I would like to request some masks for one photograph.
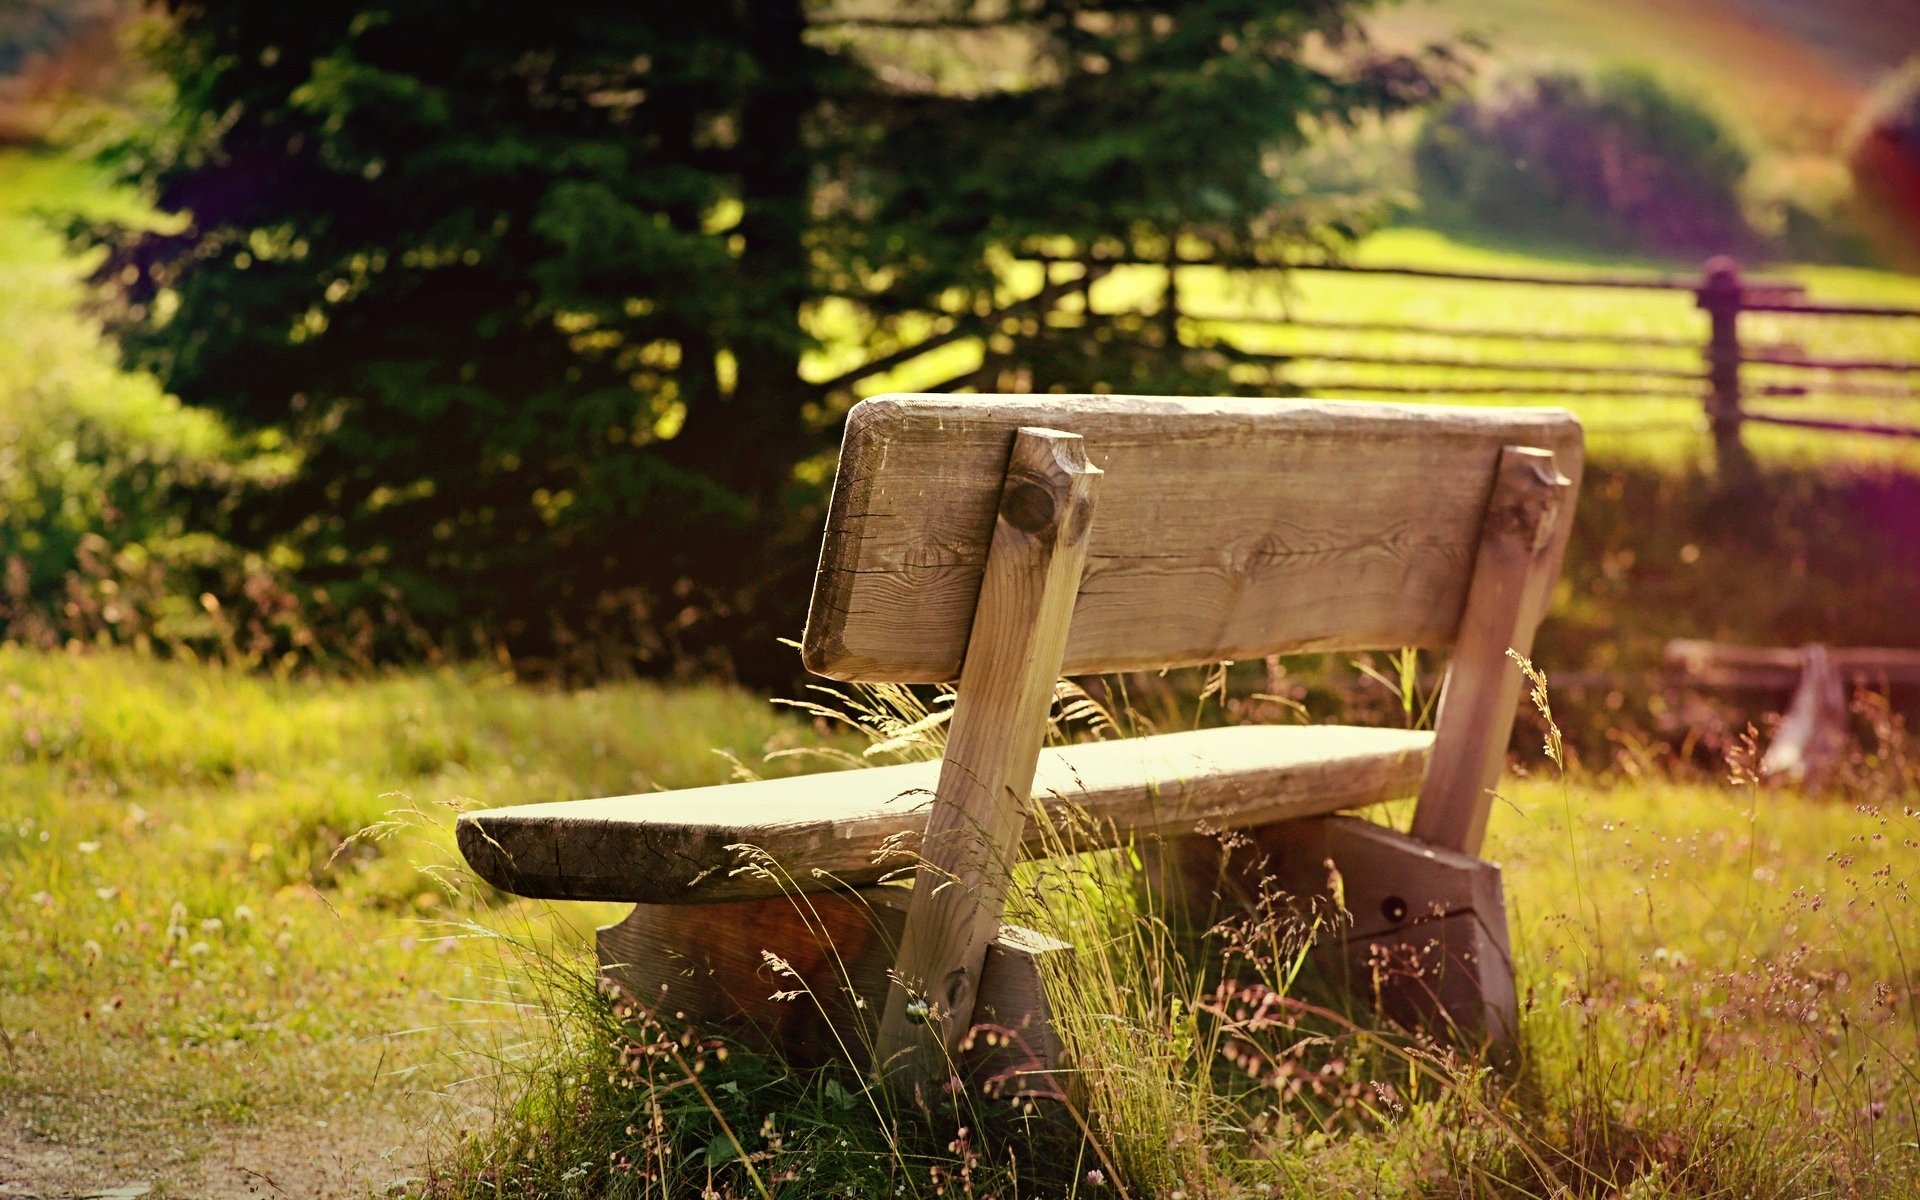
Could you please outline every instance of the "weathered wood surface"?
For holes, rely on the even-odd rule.
[[[939,780],[918,855],[913,894],[877,1042],[877,1065],[909,1084],[940,1078],[970,1024],[985,949],[998,930],[1027,818],[1027,808],[1092,528],[1098,521],[1101,471],[1088,463],[1080,435],[1028,427],[1017,431],[1004,475],[995,526],[950,723]]]
[[[1702,686],[1787,691],[1798,688],[1805,659],[1806,648],[1749,647],[1691,639],[1669,640],[1663,653],[1668,670],[1688,682]],[[1852,686],[1910,685],[1920,683],[1920,649],[1828,647],[1825,652],[1830,665],[1843,682]]]
[[[805,890],[872,881],[910,869],[939,775],[939,763],[919,763],[650,794],[481,810],[461,815],[456,829],[462,854],[484,879],[509,892],[539,898],[686,904],[778,894],[782,886],[765,873],[743,869],[750,858],[737,847],[756,846],[793,875],[787,886]],[[1118,836],[1249,826],[1354,808],[1411,795],[1419,788],[1433,735],[1425,732],[1345,726],[1237,726],[1054,748],[1042,751],[1031,795],[1057,816],[1070,809],[1087,814],[1086,828]],[[1024,836],[1028,852],[1042,850],[1041,829],[1031,821]]]
[[[697,1032],[737,1031],[803,1065],[835,1060],[868,1065],[911,893],[904,887],[874,888],[694,906],[641,905],[621,921],[598,930],[597,951],[603,974],[640,1002],[683,1017]],[[981,1032],[959,1058],[969,1078],[1021,1092],[1050,1090],[1043,1078],[1019,1078],[1059,1068],[1061,1052],[1035,958],[1065,949],[1064,944],[1018,926],[1002,926],[985,954],[975,1012]]]
[[[1107,472],[1066,650],[1063,672],[1081,674],[1308,651],[1450,644],[1460,623],[1487,506],[1504,447],[1523,444],[1552,451],[1562,472],[1577,482],[1582,461],[1580,424],[1565,410],[1469,408],[1326,401],[1114,397],[907,395],[868,399],[850,414],[803,651],[808,668],[832,678],[924,682],[953,680],[960,671],[1014,430],[1039,423],[1083,434],[1090,460]]]
[[[1500,868],[1477,857],[1433,846],[1374,823],[1350,817],[1327,817],[1256,829],[1226,862],[1226,879],[1241,886],[1240,899],[1264,886],[1298,898],[1330,897],[1336,872],[1346,923],[1323,939],[1316,953],[1321,970],[1345,984],[1358,998],[1406,1026],[1449,1029],[1468,1040],[1508,1046],[1519,1026]]]
[[[1449,1030],[1466,1040],[1509,1049],[1518,1030],[1518,1010],[1500,868],[1474,856],[1438,847],[1359,818],[1334,817],[1256,830],[1252,842],[1271,857],[1279,886],[1301,896],[1327,888],[1330,866],[1338,872],[1350,925],[1322,947],[1322,971],[1338,971],[1352,992],[1388,1017],[1408,1027]]]
[[[1812,643],[1801,650],[1802,664],[1799,684],[1760,763],[1760,774],[1765,779],[1791,782],[1810,789],[1819,788],[1845,757],[1849,743],[1847,694],[1828,648]]]
[[[1507,447],[1502,451],[1494,493],[1486,508],[1464,614],[1454,641],[1454,654],[1438,710],[1434,749],[1411,829],[1422,841],[1472,854],[1483,842],[1494,788],[1505,764],[1509,738],[1523,681],[1507,650],[1529,655],[1536,628],[1546,611],[1570,532],[1575,483],[1559,471],[1555,454],[1537,448]]]

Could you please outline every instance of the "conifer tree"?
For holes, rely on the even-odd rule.
[[[298,467],[230,508],[227,531],[347,609],[381,599],[442,645],[492,641],[529,655],[655,657],[727,645],[757,652],[797,629],[824,472],[849,396],[804,379],[801,358],[825,332],[884,354],[922,327],[992,310],[1009,298],[1008,256],[1031,248],[1199,245],[1259,254],[1339,229],[1338,214],[1306,221],[1288,204],[1286,161],[1317,129],[1429,101],[1453,67],[1444,50],[1413,57],[1378,52],[1355,22],[1364,0],[835,0],[715,0],[702,4],[457,0],[164,0],[152,52],[176,99],[169,117],[115,146],[113,160],[178,222],[145,229],[95,225],[83,236],[108,250],[99,278],[119,345],[184,399],[287,447]],[[1222,387],[1213,363],[1165,345],[1157,324],[1089,325],[1064,342],[1038,322],[986,331],[995,379],[1034,378],[1053,388]]]

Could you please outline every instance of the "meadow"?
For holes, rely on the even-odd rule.
[[[940,1158],[870,1113],[856,1078],[788,1074],[743,1052],[690,1075],[656,1062],[661,1093],[689,1101],[652,1122],[649,1093],[621,1074],[622,1049],[645,1025],[620,1021],[592,994],[586,932],[614,909],[516,903],[474,886],[450,851],[451,814],[462,807],[720,781],[773,750],[848,740],[725,689],[628,684],[561,695],[468,670],[296,681],[115,651],[53,656],[6,650],[0,728],[0,894],[11,917],[0,955],[5,1151],[47,1189],[154,1182],[160,1195],[240,1195],[264,1173],[291,1195],[405,1180],[430,1195],[756,1194],[712,1119],[724,1113],[773,1193],[941,1195]],[[1258,1030],[1249,1039],[1300,1061],[1294,1086],[1249,1084],[1222,1053],[1229,1040],[1204,1005],[1212,946],[1163,939],[1153,919],[1098,903],[1029,903],[1026,920],[1080,934],[1086,957],[1065,969],[1060,1003],[1118,1014],[1082,1052],[1114,1051],[1086,1118],[1099,1135],[1079,1184],[1096,1171],[1124,1195],[1303,1195],[1907,1195],[1920,1177],[1915,1131],[1919,925],[1911,901],[1920,826],[1913,751],[1890,726],[1843,793],[1819,797],[1705,783],[1563,781],[1543,757],[1528,754],[1497,808],[1489,854],[1506,866],[1525,1016],[1524,1059],[1512,1077],[1343,1019]],[[979,1194],[1057,1194],[1058,1172],[1020,1188],[983,1160]],[[665,1151],[674,1167],[649,1179],[608,1165]],[[1066,879],[1112,878],[1112,863],[1066,867]],[[689,1078],[703,1078],[714,1106],[690,1101]],[[848,1140],[815,1161],[825,1130]]]
[[[1058,982],[1062,1007],[1086,1018],[1082,1060],[1100,1079],[1078,1111],[1092,1137],[1063,1139],[1048,1115],[985,1109],[967,1131],[918,1132],[850,1076],[800,1073],[615,1009],[593,992],[588,935],[616,909],[527,905],[479,889],[459,869],[449,833],[458,807],[655,790],[808,765],[781,750],[858,747],[861,736],[720,686],[621,682],[563,694],[485,664],[376,672],[281,671],[159,644],[0,653],[0,1189],[56,1195],[151,1183],[153,1196],[314,1195],[396,1185],[427,1196],[908,1195],[1908,1196],[1920,1185],[1920,926],[1911,901],[1920,844],[1920,762],[1891,711],[1862,707],[1863,750],[1830,795],[1760,789],[1745,774],[1737,720],[1691,756],[1659,749],[1689,732],[1657,691],[1561,715],[1582,761],[1566,773],[1527,744],[1496,811],[1488,855],[1505,865],[1525,1014],[1522,1061],[1504,1069],[1384,1030],[1336,1006],[1276,948],[1264,965],[1315,1011],[1255,1028],[1217,1003],[1223,942],[1174,938],[1149,914],[1106,901],[1126,862],[1077,862],[1026,916],[1087,947]],[[1767,509],[1728,508],[1702,467],[1706,443],[1691,401],[1573,401],[1595,435],[1579,539],[1539,653],[1547,670],[1645,667],[1667,635],[1889,643],[1912,634],[1911,481],[1897,444],[1763,430],[1752,438],[1772,481]],[[232,450],[219,427],[112,364],[76,305],[79,269],[31,208],[122,203],[71,162],[0,154],[0,414],[11,489],[29,466],[85,467],[75,416],[183,459],[220,460]],[[1701,321],[1683,298],[1478,290],[1472,300],[1425,282],[1301,276],[1284,297],[1199,279],[1188,300],[1321,316],[1482,323],[1469,304],[1495,303],[1550,327],[1692,333]],[[1548,270],[1583,264],[1393,229],[1362,246],[1363,260]],[[1920,283],[1883,273],[1794,268],[1821,299],[1920,304]],[[1820,354],[1920,358],[1912,328],[1862,323],[1807,347]],[[1158,280],[1147,271],[1106,280],[1097,305],[1152,295]],[[1240,679],[1222,707],[1229,718],[1301,719],[1263,707]],[[1352,711],[1310,688],[1298,695],[1315,721]],[[1244,1071],[1248,1045],[1287,1069],[1277,1080]],[[904,370],[874,387],[926,383]]]

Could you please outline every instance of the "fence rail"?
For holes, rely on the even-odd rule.
[[[1753,341],[1743,338],[1742,316],[1757,313],[1826,318],[1903,319],[1920,317],[1920,308],[1818,303],[1809,299],[1804,286],[1790,280],[1744,277],[1731,259],[1711,259],[1698,276],[1459,271],[1417,266],[1275,261],[1249,256],[1048,253],[1020,255],[1044,271],[1040,291],[995,313],[948,315],[924,341],[878,357],[819,385],[826,390],[844,388],[959,340],[1015,330],[1015,321],[1068,328],[1127,314],[1159,321],[1169,344],[1194,345],[1197,338],[1243,364],[1303,364],[1450,373],[1436,382],[1346,377],[1288,382],[1308,394],[1485,395],[1690,399],[1699,403],[1724,475],[1735,479],[1753,469],[1740,435],[1746,423],[1899,438],[1920,438],[1920,424],[1752,410],[1747,401],[1758,398],[1920,400],[1920,360],[1819,355],[1795,341]],[[1308,271],[1403,277],[1477,285],[1494,284],[1586,289],[1630,289],[1684,294],[1707,317],[1707,336],[1534,329],[1473,324],[1429,325],[1413,321],[1336,319],[1190,310],[1182,305],[1181,275],[1197,268],[1255,275]],[[1224,335],[1228,330],[1264,328],[1416,338],[1642,348],[1656,353],[1695,350],[1699,366],[1681,367],[1672,360],[1606,363],[1475,358],[1465,354],[1364,352],[1313,347],[1275,351],[1249,348]],[[1096,314],[1092,287],[1121,266],[1147,268],[1164,273],[1158,304]],[[990,364],[935,385],[943,391],[976,383],[991,368]],[[1559,376],[1555,382],[1534,382],[1529,376]],[[1056,267],[1074,272],[1056,279]]]

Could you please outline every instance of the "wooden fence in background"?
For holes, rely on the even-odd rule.
[[[831,391],[897,368],[939,347],[1026,321],[1084,320],[1120,316],[1127,310],[1096,313],[1093,286],[1119,267],[1145,267],[1163,273],[1157,304],[1131,311],[1162,323],[1167,345],[1212,345],[1248,362],[1333,364],[1373,369],[1394,366],[1441,376],[1439,383],[1352,378],[1286,384],[1290,393],[1316,395],[1500,395],[1667,398],[1699,404],[1723,470],[1740,473],[1752,467],[1740,435],[1747,423],[1901,438],[1920,438],[1920,409],[1913,423],[1869,421],[1796,413],[1756,402],[1832,397],[1920,401],[1920,361],[1809,356],[1800,345],[1743,338],[1741,317],[1749,313],[1920,322],[1920,308],[1815,303],[1798,282],[1743,277],[1731,259],[1711,259],[1699,274],[1542,274],[1328,263],[1277,264],[1256,259],[1032,254],[1023,257],[1042,266],[1045,280],[1036,294],[1000,310],[956,317],[926,339],[868,362],[821,385]],[[1529,328],[1521,322],[1444,326],[1387,320],[1333,320],[1194,310],[1183,302],[1181,276],[1197,268],[1273,278],[1287,272],[1335,272],[1476,284],[1600,290],[1629,289],[1688,294],[1707,319],[1705,334],[1638,334]],[[1486,360],[1458,352],[1374,355],[1313,348],[1264,353],[1199,330],[1212,329],[1268,326],[1336,334],[1399,335],[1467,346],[1491,341],[1664,353],[1665,363],[1595,363],[1531,358]],[[981,383],[991,363],[928,389],[947,390]],[[1697,348],[1699,367],[1671,366],[1675,349]],[[1474,373],[1478,379],[1447,379],[1448,370]],[[1769,381],[1752,379],[1752,367],[1765,368]],[[1562,377],[1549,384],[1538,381],[1544,373]]]

